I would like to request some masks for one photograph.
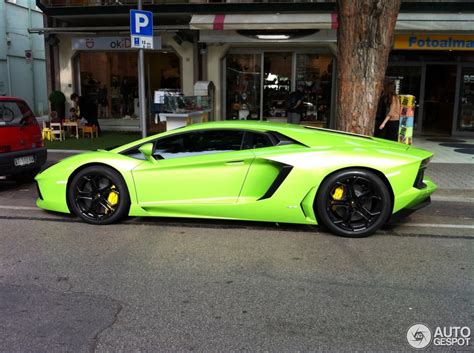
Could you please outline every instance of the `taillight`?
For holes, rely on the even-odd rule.
[[[5,145],[1,146],[3,145],[0,145],[0,153],[10,152],[11,150],[11,146]]]

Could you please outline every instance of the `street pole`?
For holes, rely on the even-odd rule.
[[[145,90],[144,57],[144,49],[139,47],[138,66],[138,72],[139,94],[139,106],[140,118],[142,133],[142,138],[147,137],[146,114],[146,107]],[[142,10],[142,0],[138,0],[138,10]]]

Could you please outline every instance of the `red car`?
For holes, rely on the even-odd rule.
[[[32,180],[36,174],[40,171],[41,166],[46,162],[47,152],[42,139],[40,127],[33,113],[25,101],[19,98],[9,97],[0,97],[0,176],[6,176],[13,177],[20,180]]]

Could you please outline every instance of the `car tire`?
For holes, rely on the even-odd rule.
[[[387,187],[380,177],[370,171],[362,169],[347,169],[335,173],[329,176],[321,185],[318,190],[315,202],[315,212],[319,222],[332,232],[340,236],[351,237],[365,237],[371,235],[385,224],[389,218],[392,210],[392,202],[390,193]]]
[[[69,184],[67,192],[68,203],[72,212],[87,223],[99,225],[104,225],[114,223],[120,220],[127,215],[130,207],[130,196],[125,182],[122,176],[116,171],[110,168],[103,166],[90,166],[79,171],[72,179]]]

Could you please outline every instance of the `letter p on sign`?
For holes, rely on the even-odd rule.
[[[152,12],[148,11],[134,10],[130,10],[130,31],[131,36],[153,36],[153,16]]]
[[[146,15],[139,13],[137,13],[135,19],[136,19],[135,24],[135,31],[137,34],[141,34],[141,28],[146,28],[149,22],[148,18]]]

